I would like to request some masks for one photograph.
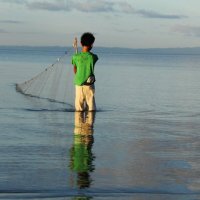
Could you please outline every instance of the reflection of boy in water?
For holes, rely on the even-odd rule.
[[[94,170],[94,166],[92,164],[94,157],[92,153],[93,137],[93,129],[94,117],[95,113],[93,112],[75,112],[75,118],[74,139],[74,144],[71,150],[71,157],[70,168],[75,172],[77,172],[78,177],[77,184],[80,188],[84,188],[90,186],[92,180],[91,180],[89,172],[91,172]]]

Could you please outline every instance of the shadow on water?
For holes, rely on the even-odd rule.
[[[16,92],[20,93],[18,94],[24,94],[20,96],[23,97],[24,101],[25,99],[27,103],[27,108],[22,107],[10,108],[0,108],[1,109],[7,109],[18,110],[36,112],[76,112],[73,103],[71,104],[65,102],[61,102],[56,100],[48,99],[50,98],[40,97],[36,96],[22,93],[21,91],[17,89],[17,85],[16,84],[12,84],[12,88],[14,85],[16,88]],[[97,112],[108,112],[113,111],[113,108],[104,108],[98,107],[96,111]]]
[[[73,109],[63,108],[32,108],[34,107],[26,108],[14,108],[16,107],[9,108],[3,107],[5,108],[0,108],[0,110],[13,110],[33,112],[50,112],[48,113],[57,112],[59,113],[60,112],[76,113],[77,112]],[[106,110],[100,109],[98,109],[94,112],[109,112],[114,111],[112,110],[104,109]]]

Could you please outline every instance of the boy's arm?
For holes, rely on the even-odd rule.
[[[77,68],[75,64],[74,66],[74,71],[75,75],[77,71]]]
[[[75,37],[73,44],[74,50],[75,48],[75,52],[77,55],[78,51],[78,46],[77,41],[77,37]],[[77,68],[75,64],[74,66],[74,71],[75,75],[77,71]]]
[[[77,55],[78,51],[78,46],[77,41],[77,37],[75,37],[73,44],[74,50],[75,48],[75,52]]]

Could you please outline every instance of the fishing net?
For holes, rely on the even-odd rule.
[[[74,96],[73,73],[73,69],[70,62],[70,57],[66,54],[64,54],[64,55],[57,59],[56,62],[51,65],[45,69],[45,70],[29,80],[19,84],[16,84],[16,90],[21,93],[32,97],[35,97],[48,100],[54,102],[67,104],[69,109],[74,109]]]

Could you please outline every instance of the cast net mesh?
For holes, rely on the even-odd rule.
[[[31,79],[19,84],[16,84],[16,87],[17,91],[29,96],[44,99],[55,102],[67,104],[67,105],[69,109],[74,109],[74,95],[73,74],[73,70],[72,66],[70,62],[70,57],[66,54],[64,54],[64,55],[57,59],[57,61],[53,64],[48,67],[42,72],[32,78]]]

